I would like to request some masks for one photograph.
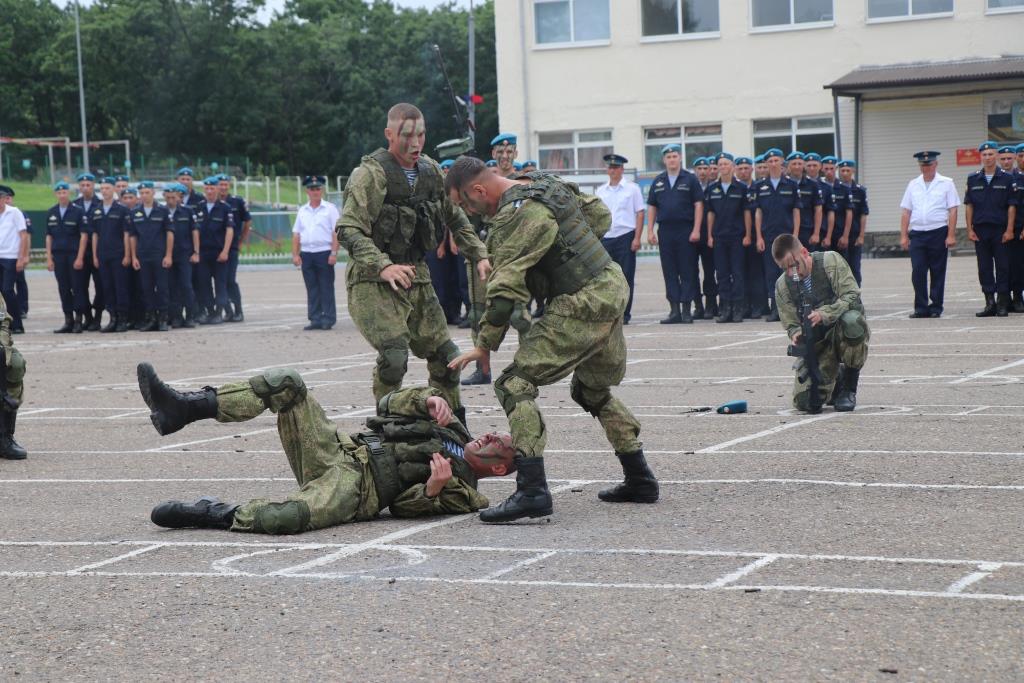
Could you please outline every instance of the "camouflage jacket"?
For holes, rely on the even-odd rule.
[[[833,251],[827,251],[822,254],[823,270],[833,294],[831,301],[816,308],[822,315],[822,324],[827,327],[833,325],[847,310],[862,308],[860,290],[849,266],[841,255]],[[801,330],[798,312],[784,274],[776,280],[775,292],[780,321],[791,339]]]

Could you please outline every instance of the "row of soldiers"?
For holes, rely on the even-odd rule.
[[[53,187],[57,202],[48,212],[46,230],[47,267],[56,278],[65,322],[55,333],[79,333],[83,331],[122,332],[132,329],[147,331],[244,321],[237,271],[240,245],[247,239],[252,219],[244,198],[231,194],[231,180],[226,174],[204,178],[202,195],[193,190],[193,170],[186,167],[177,171],[177,181],[163,188],[164,205],[157,202],[155,183],[146,180],[131,188],[127,176],[103,177],[95,194],[96,176],[85,172],[77,177],[79,197],[72,201],[68,182],[59,182]],[[102,311],[108,312],[108,325],[102,326]],[[93,297],[89,293],[90,280],[93,284]]]

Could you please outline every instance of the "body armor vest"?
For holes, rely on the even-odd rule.
[[[812,309],[816,310],[825,305],[834,304],[836,296],[827,275],[824,265],[824,252],[813,252],[812,257],[811,286]],[[793,302],[797,301],[800,294],[797,288],[797,284],[790,278],[784,276]],[[863,306],[859,298],[857,302],[850,306],[850,310],[863,311]]]
[[[430,478],[430,461],[433,453],[440,452],[450,460],[454,476],[477,488],[477,477],[463,458],[464,447],[472,438],[460,423],[454,421],[445,428],[427,419],[401,416],[375,416],[367,420],[366,424],[371,431],[353,435],[353,440],[368,447],[370,454],[369,461],[381,510],[387,507],[404,491],[417,484],[425,483]]]
[[[578,192],[575,186],[564,182],[552,175],[540,172],[515,175],[514,179],[525,178],[533,181],[528,185],[519,185],[504,192],[498,210],[507,204],[531,199],[542,204],[551,211],[558,225],[558,234],[552,247],[531,270],[542,276],[547,285],[547,297],[575,293],[587,284],[612,261],[600,240],[587,222],[576,199]]]
[[[443,239],[445,227],[442,210],[444,193],[442,176],[428,160],[420,159],[417,163],[418,176],[414,187],[410,187],[406,173],[386,149],[379,149],[369,156],[381,165],[385,173],[387,187],[385,200],[380,212],[372,227],[372,237],[376,246],[396,264],[415,264],[422,260],[425,253],[435,250]]]

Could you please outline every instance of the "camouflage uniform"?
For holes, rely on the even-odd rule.
[[[448,370],[447,363],[459,353],[448,332],[445,316],[432,286],[424,254],[437,248],[447,226],[467,261],[474,262],[487,258],[486,250],[461,210],[451,204],[443,189],[443,178],[437,163],[424,156],[419,159],[416,184],[410,188],[404,173],[387,150],[378,150],[362,159],[361,165],[352,174],[344,192],[344,209],[336,228],[340,244],[346,248],[350,258],[346,271],[349,312],[358,329],[379,354],[373,376],[373,389],[376,400],[400,388],[406,371],[409,351],[428,362],[429,382],[454,409],[460,408],[458,373]],[[393,264],[414,265],[416,270],[411,289],[396,292],[380,278],[381,271]]]
[[[828,251],[812,253],[812,294],[813,308],[822,314],[822,325],[815,328],[818,332],[815,344],[820,369],[824,382],[818,387],[822,405],[831,396],[838,376],[840,363],[851,369],[860,370],[867,360],[870,331],[865,316],[859,288],[848,264],[837,252]],[[793,289],[796,285],[789,280],[785,273],[776,280],[775,292],[781,323],[791,338],[801,330]],[[793,392],[793,406],[804,411],[809,410],[810,380],[801,370],[802,359],[798,363]]]
[[[475,345],[497,351],[510,325],[520,332],[520,344],[512,362],[495,383],[495,391],[508,417],[514,448],[525,457],[541,457],[547,440],[545,424],[536,403],[539,387],[552,384],[571,374],[571,398],[598,419],[616,453],[634,453],[643,447],[638,439],[640,425],[628,408],[611,394],[610,387],[620,383],[626,372],[626,348],[621,322],[630,290],[618,265],[610,260],[599,241],[610,225],[611,214],[599,198],[582,194],[573,186],[535,172],[523,177],[548,182],[548,192],[585,223],[564,230],[552,209],[540,198],[543,182],[507,190],[495,215],[491,218],[487,249],[492,256],[493,270],[487,282],[487,310]],[[545,258],[561,250],[580,227],[588,234],[574,244],[591,257],[592,272],[572,292],[556,293],[558,272]],[[548,301],[544,316],[530,326],[526,309],[530,297]],[[590,238],[601,251],[591,251]]]
[[[277,414],[279,435],[290,466],[300,488],[281,503],[259,498],[236,509],[231,531],[276,534],[295,533],[374,518],[386,507],[396,517],[467,513],[489,506],[487,499],[476,490],[477,479],[460,456],[469,435],[456,420],[445,429],[430,421],[425,400],[440,393],[431,388],[410,388],[384,396],[377,406],[380,416],[366,421],[373,430],[351,435],[340,432],[302,382],[301,376],[295,370],[273,370],[243,382],[225,385],[217,389],[217,421],[234,423],[253,419],[268,409]],[[435,498],[427,498],[425,484],[430,475],[430,457],[439,451],[452,461],[453,477]]]
[[[470,307],[469,316],[471,324],[471,337],[474,344],[476,344],[481,322],[486,305],[486,281],[480,279],[477,267],[477,263],[467,258],[465,262],[470,294]],[[476,234],[481,241],[487,242],[488,224],[481,216],[472,216],[470,220]]]
[[[26,363],[23,357],[13,344],[11,329],[13,319],[9,312],[5,299],[0,295],[0,347],[4,355],[4,359],[6,375],[6,393],[19,404],[23,403],[24,390],[23,381],[26,371]]]

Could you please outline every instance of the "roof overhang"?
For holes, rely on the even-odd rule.
[[[849,97],[880,98],[903,94],[911,97],[918,93],[953,93],[1003,87],[1013,89],[1024,83],[1024,55],[1016,55],[987,58],[972,58],[952,61],[934,62],[923,62],[859,67],[823,87],[837,96]]]

